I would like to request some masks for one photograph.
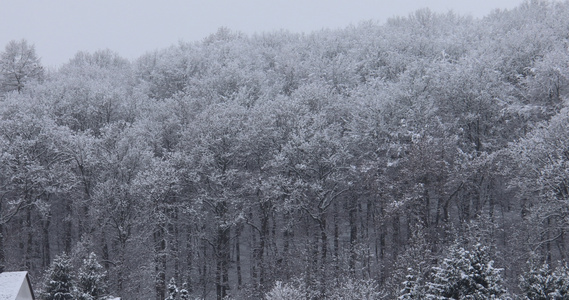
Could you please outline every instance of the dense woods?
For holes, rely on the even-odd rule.
[[[249,36],[223,28],[202,41],[174,45],[130,61],[109,50],[78,54],[59,69],[45,73],[32,45],[23,40],[9,43],[0,58],[0,264],[7,270],[29,270],[35,288],[47,293],[54,270],[68,270],[69,283],[84,294],[66,297],[94,300],[109,294],[128,299],[305,299],[460,299],[465,295],[476,295],[474,299],[517,297],[528,299],[566,299],[568,291],[569,158],[569,2],[533,1],[508,11],[496,11],[481,19],[421,9],[406,17],[392,18],[384,24],[369,22],[339,30],[324,30],[307,34],[272,32]],[[97,295],[84,296],[96,284]],[[457,272],[476,272],[457,279]]]

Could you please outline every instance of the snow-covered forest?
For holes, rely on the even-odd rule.
[[[48,300],[57,280],[65,281],[66,299],[100,299],[107,294],[129,299],[465,299],[515,298],[526,299],[568,299],[569,291],[569,126],[569,2],[529,0],[513,10],[496,11],[480,19],[425,9],[381,23],[368,22],[342,29],[299,34],[282,31],[248,36],[224,27],[202,41],[176,44],[130,61],[109,50],[78,54],[56,70],[44,70],[31,41],[14,41],[5,46],[0,59],[0,263],[8,271],[29,270],[36,294]]]

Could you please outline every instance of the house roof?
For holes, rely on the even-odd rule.
[[[0,300],[15,300],[23,284],[27,285],[30,289],[30,292],[33,294],[29,280],[27,276],[27,272],[23,271],[24,272],[6,272],[0,273]]]

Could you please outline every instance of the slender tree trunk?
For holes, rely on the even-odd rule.
[[[327,223],[325,216],[322,216],[322,218],[319,223],[320,227],[321,247],[321,265],[325,267],[327,259],[328,243],[328,236],[326,231]]]
[[[423,194],[423,200],[424,202],[422,216],[422,220],[421,220],[423,224],[420,224],[425,228],[429,228],[431,223],[430,198],[429,191],[427,187],[427,184],[425,182],[425,186]]]
[[[84,220],[80,220],[83,218],[79,218],[78,232],[78,236],[81,237],[84,232],[92,232],[93,228],[92,224],[88,223],[89,209],[89,205],[80,204],[80,208],[78,210],[83,213]],[[86,171],[83,165],[77,161],[79,170],[80,171],[83,185],[83,189],[85,200],[90,201],[91,195],[90,188],[91,188]]]
[[[274,277],[282,268],[281,264],[283,260],[279,258],[279,252],[277,244],[277,223],[276,216],[273,211],[271,203],[271,207],[269,211],[269,221],[272,221],[271,234],[268,239],[267,243],[270,245],[266,252],[266,257],[268,256],[273,257],[268,259],[276,263],[267,264],[267,270],[266,274],[267,278],[266,278],[265,282],[272,282],[275,277]],[[273,252],[269,252],[269,248],[273,250]]]
[[[226,296],[229,289],[228,268],[230,257],[230,227],[222,223],[217,224],[217,228],[215,250],[215,254],[217,262],[216,265],[216,289],[217,299],[221,300]],[[228,205],[225,201],[220,201],[217,205],[215,210],[219,220],[224,220],[226,216]]]
[[[221,257],[217,257],[216,270],[216,278],[215,276],[216,282],[216,292],[217,300],[222,300],[224,296],[225,291],[223,287],[222,280],[222,274],[223,272],[222,267],[223,269],[222,261]]]
[[[385,207],[383,201],[380,201],[380,218],[379,239],[380,249],[379,253],[380,277],[380,282],[384,282],[386,280],[385,261],[387,242],[387,225],[385,221],[386,217]]]
[[[259,278],[260,288],[263,292],[266,288],[265,284],[266,280],[266,269],[267,265],[265,261],[265,253],[267,238],[269,234],[269,215],[267,206],[264,202],[261,206],[261,223],[259,247],[258,252],[258,256],[260,267]]]
[[[229,288],[228,283],[228,266],[230,258],[230,251],[229,247],[230,237],[230,229],[220,226],[217,232],[217,242],[216,249],[217,254],[216,283],[217,299],[220,300],[227,296],[227,292]]]
[[[318,229],[311,227],[313,220],[307,220],[307,225],[309,224],[311,225],[306,226],[306,235],[309,239],[312,235],[312,242],[307,242],[307,250],[310,251],[310,244],[312,248],[312,255],[310,261],[308,276],[308,284],[310,288],[317,289],[317,281],[319,273],[320,244],[321,240],[320,234]]]
[[[250,226],[250,234],[249,245],[251,250],[250,254],[250,262],[251,260],[250,268],[250,274],[253,285],[256,287],[256,290],[260,291],[260,284],[258,280],[258,273],[259,255],[259,251],[257,241],[257,232],[255,227]],[[249,215],[249,220],[253,220],[253,213],[251,208]]]
[[[185,281],[187,284],[187,289],[189,293],[193,293],[193,284],[194,284],[192,279],[193,275],[194,263],[194,246],[192,242],[191,227],[188,225],[186,229],[186,249],[187,253],[186,262],[186,277]]]
[[[6,265],[5,249],[4,234],[5,223],[0,223],[0,271],[1,273],[4,269]],[[1,209],[0,211],[1,213]]]
[[[35,248],[33,244],[33,240],[32,217],[32,206],[30,205],[26,210],[26,221],[25,221],[27,240],[26,242],[25,263],[27,270],[32,270],[33,266],[32,265],[33,249]]]
[[[46,220],[42,222],[43,224],[42,229],[43,233],[42,242],[42,268],[45,269],[50,265],[51,252],[50,249],[50,239],[49,230],[51,222],[51,213],[50,211],[46,217]]]
[[[556,240],[556,244],[560,255],[560,260],[565,262],[566,258],[565,242],[564,235],[564,230],[559,228],[560,232],[559,236]]]
[[[164,235],[164,230],[162,225],[158,225],[153,234],[154,240],[154,251],[155,273],[155,300],[161,300],[165,299],[165,286],[166,282],[165,273],[165,266],[166,258],[165,253],[166,247],[166,243]]]
[[[350,200],[349,215],[350,237],[350,246],[349,271],[352,276],[355,276],[355,272],[357,256],[356,250],[357,244],[358,227],[357,224],[357,205],[355,197],[351,197]]]
[[[172,257],[174,270],[174,277],[176,282],[180,283],[180,261],[179,240],[178,209],[174,208],[171,214],[171,218],[169,222],[170,232],[170,236],[172,237],[172,241],[170,242],[171,248],[169,252]]]
[[[334,271],[335,279],[339,277],[340,266],[339,255],[339,230],[338,219],[339,217],[338,206],[337,202],[334,202],[334,215],[333,219],[334,223],[334,239],[333,243],[334,251],[333,255],[334,257]]]
[[[100,235],[101,240],[100,240],[102,247],[103,245],[102,252],[103,265],[104,267],[106,272],[109,272],[110,267],[109,260],[109,251],[106,236],[106,232],[103,227],[101,233],[101,237]]]
[[[398,213],[395,213],[393,217],[392,224],[392,232],[393,230],[392,237],[392,260],[394,263],[396,259],[399,252],[400,244],[401,240],[400,235],[400,217]]]
[[[464,223],[464,222],[468,222],[469,219],[470,221],[471,203],[473,195],[470,193],[468,193],[468,196],[463,198],[463,211],[462,215],[463,217],[461,221]]]
[[[290,279],[289,265],[290,253],[290,241],[292,237],[292,233],[287,226],[283,233],[283,261],[285,265],[286,270],[285,275],[285,279],[288,280]],[[284,217],[285,221],[285,223],[288,222],[289,214],[285,213]]]
[[[123,289],[125,265],[125,250],[121,245],[121,249],[119,251],[119,256],[116,271],[117,269],[117,289],[122,296],[123,293]]]
[[[241,231],[241,227],[240,225],[236,227],[235,240],[235,254],[237,282],[237,287],[240,291],[242,285],[242,281],[241,260],[240,241]]]
[[[202,298],[204,298],[205,299],[209,291],[208,290],[209,281],[208,274],[208,268],[209,262],[207,261],[208,253],[208,249],[209,245],[203,241],[202,245],[203,257],[201,261],[200,274],[200,278],[202,289]],[[201,229],[204,230],[204,228]]]
[[[68,217],[66,217],[62,223],[63,223],[63,228],[64,232],[63,237],[64,251],[67,253],[71,253],[72,245],[72,206],[70,198],[69,200],[66,200],[65,207],[65,212]]]
[[[551,265],[552,256],[551,253],[551,218],[549,217],[548,216],[546,222],[547,224],[545,240],[546,238],[546,263],[550,265]]]
[[[320,244],[321,254],[319,268],[320,277],[319,280],[320,288],[320,292],[321,296],[324,296],[327,285],[327,273],[326,275],[327,269],[327,260],[328,242],[328,238],[326,230],[327,224],[325,213],[321,212],[320,215],[320,220],[319,224],[320,228],[320,238],[321,246]]]

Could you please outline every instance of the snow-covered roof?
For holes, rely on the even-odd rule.
[[[27,276],[27,272],[6,272],[0,273],[0,300],[12,300],[16,299],[19,293],[21,288],[24,284],[28,287]]]

